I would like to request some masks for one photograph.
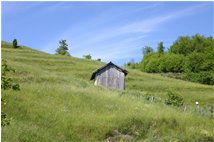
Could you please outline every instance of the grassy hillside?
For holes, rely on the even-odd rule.
[[[100,62],[83,59],[46,54],[23,46],[17,49],[13,49],[9,43],[2,42],[2,58],[8,60],[8,65],[16,69],[15,73],[10,74],[21,85],[21,91],[14,91],[10,90],[2,91],[2,97],[7,100],[7,104],[2,108],[12,120],[10,125],[2,128],[2,141],[8,142],[15,141],[25,142],[66,141],[93,141],[104,141],[109,137],[114,136],[113,130],[117,130],[122,134],[126,134],[134,138],[133,141],[194,141],[214,141],[214,119],[196,110],[212,104],[214,104],[214,87],[163,77],[159,75],[143,73],[140,71],[128,69],[129,73],[126,79],[126,91],[109,90],[102,87],[97,87],[93,85],[93,81],[89,81],[92,72],[104,64]],[[165,105],[164,102],[168,89],[182,96],[185,102],[186,111],[180,108]],[[200,108],[194,107],[195,101],[199,101]],[[149,100],[150,97],[154,97],[154,101]]]

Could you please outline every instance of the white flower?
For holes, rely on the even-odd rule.
[[[199,102],[196,101],[195,104],[198,105],[199,105]]]

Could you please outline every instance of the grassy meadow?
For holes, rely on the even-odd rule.
[[[9,74],[20,84],[21,91],[6,90],[2,91],[2,98],[6,99],[7,103],[1,107],[11,119],[11,124],[2,128],[2,141],[5,142],[65,142],[69,141],[80,142],[85,142],[106,141],[107,138],[113,135],[112,131],[117,129],[120,133],[129,135],[133,137],[132,141],[155,142],[164,142],[168,141],[179,142],[214,142],[214,119],[196,110],[214,104],[214,86],[205,85],[164,77],[158,74],[150,74],[127,68],[129,73],[126,78],[126,90],[122,91],[112,90],[101,87],[94,86],[94,82],[90,80],[92,72],[98,68],[104,65],[104,63],[90,60],[49,54],[26,47],[22,46],[14,50],[11,44],[6,42],[2,42],[1,50],[2,58],[7,60],[9,66],[14,68],[17,72]],[[169,90],[183,97],[186,109],[165,105],[164,101]],[[197,100],[200,108],[198,108],[194,105]],[[118,141],[126,141],[126,139],[118,139]]]

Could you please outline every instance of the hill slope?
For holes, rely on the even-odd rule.
[[[2,92],[3,96],[7,101],[7,105],[2,108],[12,118],[11,125],[7,126],[2,129],[2,140],[5,141],[96,141],[103,141],[107,138],[113,135],[112,131],[117,130],[121,133],[134,137],[134,141],[214,141],[214,120],[207,116],[197,112],[194,106],[195,101],[199,101],[201,106],[206,106],[214,103],[214,87],[187,82],[170,78],[165,78],[156,74],[149,74],[134,70],[128,69],[129,73],[126,79],[126,91],[109,90],[101,87],[94,86],[92,81],[89,80],[93,71],[103,65],[103,63],[89,60],[47,54],[25,47],[13,49],[9,43],[2,42],[2,58],[7,60],[9,65],[16,69],[16,73],[11,74],[21,86],[21,91],[17,91],[7,90]],[[185,112],[180,108],[171,107],[164,104],[167,89],[177,93],[183,97],[187,108]],[[147,99],[152,97],[156,98],[152,102]]]

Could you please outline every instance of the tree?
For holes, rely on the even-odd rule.
[[[14,39],[13,42],[13,48],[17,48],[20,47],[16,44],[18,44],[16,39]]]
[[[165,46],[164,48],[163,43],[164,42],[160,42],[158,45],[157,50],[159,54],[165,53],[164,52]]]
[[[169,53],[181,54],[186,55],[192,52],[191,50],[192,46],[191,38],[188,36],[182,36],[178,38],[171,46],[169,50]]]
[[[190,37],[188,36],[182,36],[177,39],[170,48],[169,51],[171,53],[187,55],[193,53],[191,52],[196,52],[200,53],[206,51],[207,49],[208,51],[210,47],[213,47],[214,43],[214,41],[212,37],[205,37],[201,35],[197,34],[195,35]]]
[[[59,48],[56,49],[56,54],[64,55],[69,56],[70,56],[69,52],[68,51],[68,43],[67,45],[66,40],[63,40],[59,41],[60,46],[59,47]]]
[[[205,55],[201,53],[193,52],[193,53],[188,55],[186,58],[185,67],[185,71],[187,72],[191,72],[198,73],[203,70],[204,70],[203,68],[206,61],[205,60],[206,55],[205,57]]]
[[[154,52],[152,48],[150,46],[147,46],[143,47],[142,51],[143,55],[144,55]]]
[[[99,58],[98,57],[97,61],[101,62],[101,59]]]
[[[90,54],[82,56],[86,58],[84,59],[89,59],[90,60],[92,58]]]
[[[9,67],[7,64],[6,60],[2,60],[1,73],[1,89],[4,90],[10,89],[15,90],[20,90],[20,88],[19,84],[13,82],[15,81],[11,80],[13,79],[9,77],[8,78],[7,73],[13,71],[11,72],[15,72],[15,70]],[[3,111],[1,111],[1,126],[4,127],[5,127],[5,126],[10,124],[10,118],[8,118],[7,114]],[[1,98],[1,104],[2,106],[6,105],[6,103],[5,99]]]
[[[165,54],[160,57],[159,71],[162,72],[166,73],[167,72],[180,73],[184,71],[184,69],[185,57],[182,55],[176,54],[172,54],[173,53],[169,54]]]

